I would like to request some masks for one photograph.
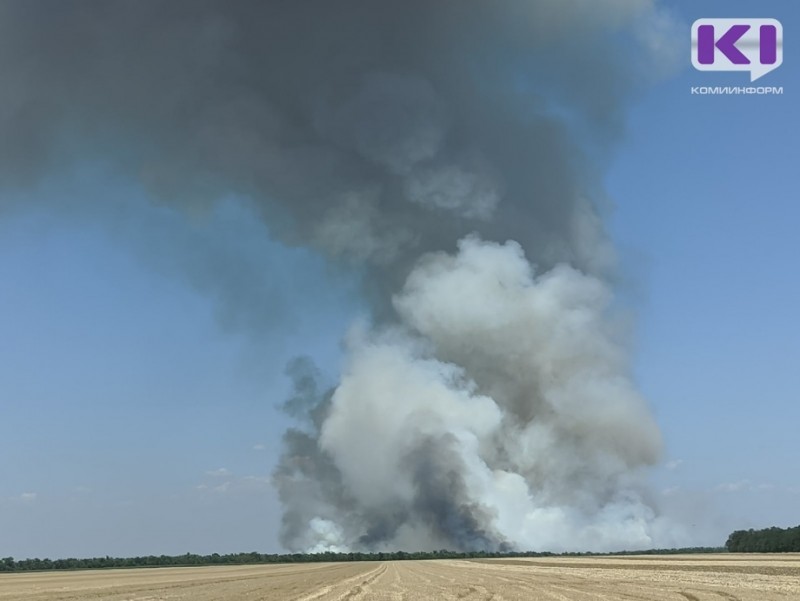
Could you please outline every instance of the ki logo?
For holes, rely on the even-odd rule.
[[[705,18],[696,20],[692,26],[692,63],[695,68],[702,71],[749,71],[752,82],[780,66],[783,60],[783,31],[781,23],[777,19],[763,18],[744,19],[722,18]]]

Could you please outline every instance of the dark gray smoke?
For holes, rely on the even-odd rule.
[[[71,1],[0,1],[0,177],[5,186],[25,186],[93,160],[139,180],[156,200],[199,213],[231,194],[252,200],[274,236],[287,245],[305,245],[363,273],[374,322],[357,325],[348,337],[348,363],[339,385],[326,391],[307,363],[289,367],[298,391],[285,406],[301,423],[289,433],[274,479],[286,508],[282,541],[289,549],[547,546],[553,548],[650,544],[653,534],[653,512],[639,500],[637,472],[658,458],[659,432],[627,376],[625,353],[609,313],[614,260],[597,207],[605,203],[597,169],[620,132],[625,105],[640,84],[671,61],[670,21],[647,0],[227,1]]]

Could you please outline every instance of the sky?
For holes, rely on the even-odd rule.
[[[0,556],[41,557],[279,551],[280,507],[269,479],[288,420],[278,409],[291,388],[284,367],[296,355],[310,355],[333,382],[341,364],[340,341],[350,323],[365,312],[352,277],[339,273],[312,251],[275,242],[246,199],[231,197],[207,212],[183,219],[172,208],[153,203],[137,184],[105,175],[97,165],[86,165],[68,177],[59,174],[24,189],[2,190],[10,207],[0,218],[0,454]],[[648,476],[655,505],[697,528],[692,544],[721,545],[732,529],[797,525],[800,502],[798,368],[800,361],[800,294],[797,186],[799,73],[793,34],[800,22],[800,10],[790,2],[700,2],[663,2],[686,27],[685,68],[644,91],[626,114],[625,133],[603,175],[612,206],[606,219],[621,262],[617,296],[633,316],[634,378],[650,405],[666,442],[663,461]],[[699,73],[690,66],[688,27],[697,17],[775,17],[784,24],[785,63],[759,83],[785,87],[782,96],[702,96],[689,93],[693,85],[748,85],[745,73]],[[264,305],[258,317],[237,308],[241,277],[258,283],[247,305]],[[203,264],[220,264],[231,277],[209,281]],[[110,196],[116,201],[114,214],[95,210]],[[49,198],[47,211],[36,198]]]

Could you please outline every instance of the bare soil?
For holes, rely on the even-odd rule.
[[[0,601],[306,601],[419,601],[423,600],[562,601],[800,601],[800,554],[776,555],[722,555],[504,559],[464,561],[458,560],[233,566],[25,573],[0,575]]]

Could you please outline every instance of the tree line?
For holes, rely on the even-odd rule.
[[[599,553],[566,553],[558,554],[547,552],[495,552],[483,551],[461,552],[445,550],[408,552],[401,551],[389,552],[356,552],[340,553],[334,552],[279,554],[263,554],[258,552],[202,555],[190,553],[176,556],[155,555],[123,558],[106,556],[91,558],[41,559],[37,558],[16,560],[12,557],[0,558],[0,572],[16,572],[40,570],[64,570],[153,567],[178,567],[193,566],[328,562],[427,560],[434,559],[464,559],[568,556],[593,556]],[[656,554],[721,552],[721,548],[696,547],[679,549],[656,549],[645,551],[625,551],[611,554]]]
[[[751,529],[734,531],[729,537],[725,545],[728,552],[758,552],[767,553],[790,552],[800,552],[800,525],[795,527],[785,529],[774,527],[758,530]]]
[[[15,560],[11,557],[0,559],[0,572],[9,571],[114,568],[123,568],[183,566],[234,565],[285,563],[331,562],[376,561],[426,559],[452,559],[506,557],[512,555],[505,553],[477,552],[456,552],[443,550],[428,552],[358,552],[340,553],[334,552],[279,554],[263,554],[258,552],[202,555],[190,553],[176,556],[143,556],[123,558],[113,557],[52,559],[34,559]],[[529,553],[527,554],[513,554],[513,556],[548,556],[552,553]]]

